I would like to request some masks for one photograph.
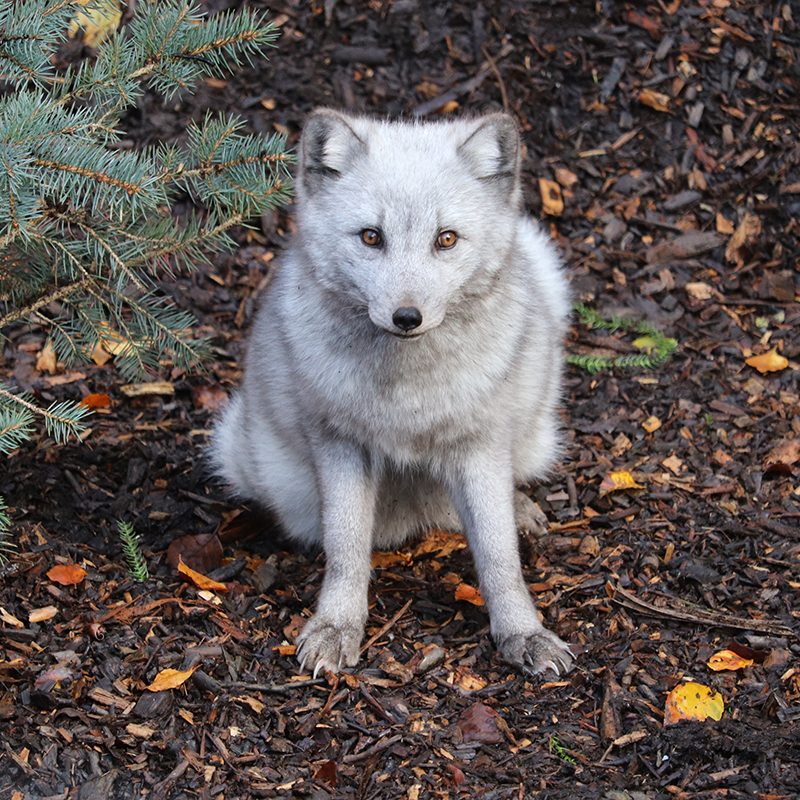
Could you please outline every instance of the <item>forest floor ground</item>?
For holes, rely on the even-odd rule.
[[[298,672],[290,644],[314,605],[324,566],[321,556],[291,550],[255,512],[230,503],[202,460],[211,421],[240,376],[238,365],[255,302],[292,231],[291,209],[263,217],[234,254],[170,287],[214,341],[214,358],[202,376],[165,368],[160,394],[128,395],[112,364],[51,374],[36,367],[45,332],[25,326],[13,331],[0,358],[4,378],[45,400],[107,392],[111,406],[95,414],[85,443],[60,446],[44,439],[13,454],[0,473],[0,494],[13,506],[19,549],[0,579],[0,798],[428,798],[750,798],[790,800],[800,794],[800,445],[798,259],[800,232],[800,34],[791,3],[718,0],[649,3],[401,0],[313,2],[269,3],[283,35],[272,57],[167,106],[153,96],[127,118],[131,147],[182,136],[188,121],[210,110],[238,111],[258,131],[286,130],[295,143],[305,113],[319,105],[424,119],[507,108],[521,124],[526,200],[563,250],[575,296],[604,313],[644,318],[678,341],[677,354],[657,371],[567,372],[563,414],[568,450],[551,480],[529,490],[552,523],[548,537],[522,541],[525,573],[548,625],[580,650],[575,670],[562,680],[526,680],[497,659],[484,609],[453,597],[457,583],[476,584],[469,553],[452,534],[380,559],[370,593],[369,644],[353,674],[315,680]],[[666,694],[689,677],[720,692],[726,706],[722,720],[664,726]],[[638,353],[630,336],[573,325],[570,352]],[[140,585],[127,577],[116,526],[122,518],[140,533],[152,577]],[[170,548],[227,584],[228,592],[204,595],[177,574],[167,553]],[[165,668],[197,671],[179,688],[150,693],[144,688]],[[78,563],[89,573],[78,586],[60,586],[46,577],[57,563]],[[708,657],[727,647],[754,663],[737,671],[711,671]],[[642,487],[610,491],[610,474],[626,472]],[[766,373],[745,362],[775,348],[779,357]]]

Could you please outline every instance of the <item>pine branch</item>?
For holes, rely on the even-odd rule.
[[[678,343],[675,339],[668,337],[648,322],[616,316],[605,318],[597,311],[583,304],[576,304],[575,309],[580,321],[590,329],[602,329],[612,332],[623,331],[643,335],[633,344],[647,351],[646,353],[615,356],[608,356],[588,354],[567,354],[566,362],[584,369],[591,374],[615,368],[626,368],[644,370],[655,369],[667,362],[677,348]]]
[[[10,519],[7,513],[7,506],[3,498],[0,496],[0,567],[4,566],[9,562],[10,557],[17,548],[17,544],[11,541],[9,528],[11,523]]]
[[[138,582],[143,582],[149,579],[149,572],[146,561],[142,552],[140,538],[131,524],[123,520],[117,520],[117,528],[127,566],[129,575]]]

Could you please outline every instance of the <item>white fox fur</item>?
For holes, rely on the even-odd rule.
[[[243,384],[215,429],[212,450],[217,469],[239,496],[257,501],[275,511],[287,533],[303,543],[322,542],[328,563],[316,613],[300,635],[299,659],[304,666],[336,670],[356,663],[366,620],[371,550],[396,546],[430,526],[464,530],[473,552],[496,643],[506,659],[532,672],[569,670],[573,657],[566,645],[541,625],[521,571],[514,514],[514,485],[543,477],[558,454],[558,405],[563,361],[562,344],[569,311],[567,284],[553,245],[521,209],[518,132],[512,118],[502,114],[450,122],[388,122],[320,110],[310,115],[301,138],[297,196],[297,236],[263,299],[249,342]],[[392,319],[400,308],[416,310],[422,319],[411,331],[399,328]],[[457,241],[449,249],[436,246],[441,231],[453,231]],[[364,244],[364,230],[376,232],[380,244]]]

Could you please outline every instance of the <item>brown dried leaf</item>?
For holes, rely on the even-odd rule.
[[[456,588],[454,594],[455,599],[465,601],[477,606],[483,606],[485,601],[480,592],[480,590],[466,583],[460,583]]]
[[[225,584],[209,578],[201,573],[192,569],[185,564],[179,554],[178,559],[177,571],[188,578],[196,586],[201,589],[213,591],[227,592],[228,588]]]
[[[482,703],[477,702],[465,710],[460,717],[457,725],[464,743],[472,741],[489,744],[496,744],[502,741],[503,737],[498,722],[498,712]]]
[[[158,673],[152,683],[145,687],[147,691],[156,692],[177,688],[184,684],[188,679],[201,665],[197,664],[187,670],[165,669]]]
[[[750,366],[756,369],[763,374],[771,372],[781,371],[787,367],[789,363],[787,358],[777,353],[777,349],[775,348],[765,353],[755,356],[746,359],[745,363]]]
[[[751,212],[747,212],[742,219],[728,242],[725,251],[725,257],[727,261],[736,263],[737,267],[741,267],[745,264],[741,251],[755,242],[761,233],[762,228],[761,219]]]
[[[57,370],[57,357],[51,341],[48,339],[44,346],[39,352],[36,359],[36,370],[41,373],[55,374]]]
[[[53,567],[46,573],[48,578],[53,582],[63,586],[76,585],[82,582],[86,576],[86,572],[83,568],[76,564],[65,564],[63,565],[57,565]]]
[[[792,467],[800,460],[800,438],[785,439],[771,449],[764,461],[765,473],[789,475],[792,471]]]
[[[223,548],[216,534],[204,533],[205,534],[188,535],[180,537],[172,541],[167,552],[167,562],[176,570],[180,561],[198,572],[205,573],[210,572],[220,566],[223,553]]]

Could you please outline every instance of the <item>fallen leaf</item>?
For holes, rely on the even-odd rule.
[[[776,474],[789,475],[792,473],[792,468],[800,459],[800,438],[784,440],[770,450],[764,462],[765,474],[778,475]]]
[[[777,349],[775,348],[765,353],[747,358],[745,363],[759,371],[762,374],[784,370],[789,363],[787,358],[777,353]]]
[[[93,362],[98,366],[103,366],[111,360],[112,354],[110,353],[104,348],[102,343],[98,341],[94,346],[91,352],[90,356]]]
[[[439,110],[439,114],[448,114],[454,111],[459,108],[459,102],[456,100],[449,100],[443,104]]]
[[[175,391],[173,383],[165,381],[143,382],[145,383],[124,384],[120,389],[123,394],[128,397],[135,397],[155,395],[168,396],[174,395]]]
[[[31,610],[28,617],[30,623],[36,623],[49,620],[56,616],[58,613],[58,609],[54,606],[48,606]]]
[[[222,545],[218,537],[212,533],[205,533],[201,534],[191,534],[179,537],[171,542],[167,551],[167,562],[176,570],[180,561],[200,573],[207,573],[219,567],[222,559],[223,551]]]
[[[466,539],[462,534],[450,532],[438,529],[434,529],[412,549],[411,554],[414,558],[429,554],[435,554],[436,557],[443,558],[458,550],[465,549],[467,545]]]
[[[461,734],[462,741],[466,743],[471,741],[489,744],[499,743],[503,737],[498,724],[498,712],[482,703],[477,702],[465,710],[461,715],[458,721],[457,726]]]
[[[411,553],[406,550],[394,552],[383,552],[377,551],[372,554],[372,568],[384,568],[398,566],[406,566],[411,564],[413,560]]]
[[[295,654],[297,650],[297,646],[293,644],[282,644],[272,648],[274,652],[276,652],[282,656],[290,656]]]
[[[742,267],[745,263],[741,251],[755,242],[761,233],[762,227],[760,219],[754,214],[747,211],[729,240],[725,250],[725,259],[730,262],[735,262],[738,267]]]
[[[600,496],[616,491],[632,489],[643,489],[645,487],[636,481],[630,472],[624,471],[614,471],[607,474],[603,479],[600,486]]]
[[[714,232],[694,231],[689,231],[669,240],[660,243],[649,248],[645,255],[647,263],[652,264],[692,258],[714,249],[725,241],[724,237]]]
[[[669,726],[685,720],[703,721],[709,718],[716,720],[722,719],[724,711],[724,702],[722,696],[710,687],[694,682],[687,682],[678,685],[667,696],[665,707],[664,725]]]
[[[110,407],[111,403],[110,396],[105,393],[92,393],[82,398],[78,403],[90,409],[105,409]]]
[[[662,423],[658,417],[654,416],[650,416],[642,423],[642,427],[644,428],[646,432],[651,433],[659,429],[662,425]]]
[[[638,98],[639,102],[659,112],[668,112],[670,109],[671,98],[666,94],[647,88],[645,88],[640,91]]]
[[[464,667],[457,667],[455,671],[449,674],[447,678],[447,682],[458,686],[465,691],[477,691],[484,688],[488,685],[488,681]]]
[[[165,669],[159,672],[151,683],[146,688],[147,691],[156,692],[177,688],[184,684],[193,673],[199,668],[200,664],[197,664],[188,670]]]
[[[746,658],[730,650],[726,649],[718,652],[711,656],[707,662],[707,666],[714,671],[731,670],[739,670],[753,665],[754,661],[750,658]]]
[[[36,359],[36,370],[41,373],[55,374],[57,370],[57,357],[51,341],[48,339],[44,346],[39,352]]]
[[[332,788],[336,788],[337,784],[337,769],[336,762],[332,760],[326,760],[316,770],[314,774],[314,779]]]
[[[544,214],[554,216],[558,216],[562,214],[564,209],[564,203],[560,186],[556,181],[552,181],[544,178],[539,178],[538,182],[542,203],[542,209]]]
[[[732,222],[720,212],[716,213],[715,223],[717,232],[721,234],[730,235],[734,233],[735,228]]]
[[[78,5],[85,6],[92,4],[89,9],[76,13],[69,26],[68,31],[69,38],[75,38],[81,30],[83,43],[94,48],[118,28],[121,19],[122,11],[121,5],[113,0],[74,0]]]
[[[196,586],[201,589],[208,590],[225,592],[229,589],[225,584],[209,578],[201,573],[194,570],[185,564],[179,554],[178,560],[177,571],[188,578]]]
[[[262,714],[266,706],[263,702],[251,696],[244,695],[242,696],[235,696],[235,700],[244,704],[251,708],[256,714]]]
[[[460,583],[456,588],[454,594],[455,599],[465,601],[477,606],[483,606],[485,603],[484,599],[478,589],[466,583]]]
[[[76,585],[82,582],[86,576],[86,572],[83,568],[76,564],[65,564],[63,565],[57,565],[53,567],[46,573],[48,578],[53,582],[63,586]]]

